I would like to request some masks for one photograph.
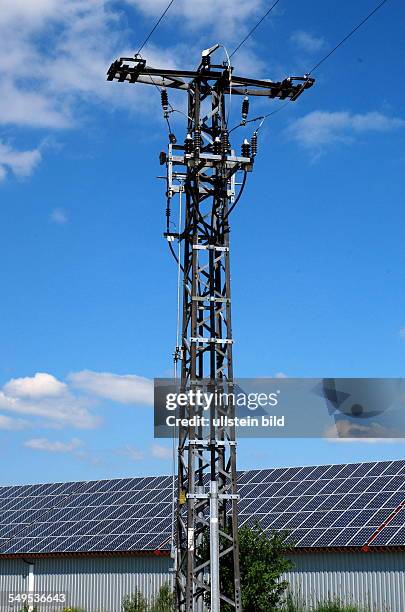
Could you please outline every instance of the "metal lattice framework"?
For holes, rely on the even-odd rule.
[[[251,171],[257,148],[257,133],[242,145],[242,155],[236,155],[230,146],[225,101],[226,94],[245,96],[242,116],[245,123],[248,109],[247,95],[294,100],[314,82],[310,77],[291,77],[280,82],[265,81],[234,76],[230,64],[210,65],[210,55],[219,45],[203,52],[201,64],[196,71],[164,70],[149,67],[139,56],[117,60],[108,71],[108,80],[148,83],[162,88],[162,104],[165,117],[173,110],[168,101],[166,87],[188,91],[187,134],[184,144],[179,145],[171,132],[168,154],[161,154],[161,162],[167,166],[167,239],[174,254],[172,242],[177,240],[181,247],[181,266],[183,277],[182,340],[175,353],[175,360],[181,360],[181,387],[183,391],[207,388],[218,391],[232,391],[233,378],[231,308],[229,222],[230,215],[242,192],[247,172]],[[209,430],[192,426],[180,428],[178,451],[178,490],[176,544],[176,585],[177,609],[183,612],[200,612],[209,597],[211,612],[218,612],[225,602],[229,609],[241,612],[238,534],[235,430],[217,418],[223,416],[233,417],[234,406],[214,401],[210,409]],[[169,218],[174,196],[185,202],[181,226],[176,234],[170,231]],[[231,592],[225,592],[220,580],[220,566],[225,561],[234,568],[234,587]],[[182,408],[181,417],[193,417],[198,410],[191,404]],[[243,173],[242,183],[236,179],[238,171]],[[202,552],[209,547],[209,555]]]

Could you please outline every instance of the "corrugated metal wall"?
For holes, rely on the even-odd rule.
[[[333,597],[339,597],[346,603],[355,603],[368,606],[371,612],[405,612],[405,552],[334,553],[299,553],[291,557],[296,567],[285,576],[295,595],[308,605]],[[67,558],[39,559],[35,560],[35,590],[41,592],[67,592],[69,605],[80,607],[89,612],[121,612],[121,603],[124,596],[139,589],[150,599],[162,585],[172,579],[169,570],[171,560],[164,557],[85,557]],[[5,592],[26,591],[28,582],[28,565],[22,560],[0,559],[0,589],[3,599]],[[1,612],[9,609],[1,606]]]
[[[148,599],[155,595],[163,584],[171,580],[169,570],[171,559],[163,557],[74,557],[70,558],[50,558],[36,559],[34,567],[35,579],[35,591],[43,593],[66,593],[68,605],[82,608],[87,612],[122,612],[121,604],[124,596],[132,593],[136,590],[141,590]],[[28,583],[28,566],[24,561],[0,559],[0,588],[3,592],[2,601],[6,601],[6,592],[26,591]],[[2,612],[7,609],[2,604],[0,608]],[[49,612],[50,608],[44,608]]]
[[[29,566],[24,561],[11,559],[10,560],[0,559],[0,608],[1,612],[9,609],[8,604],[8,593],[14,593],[25,592],[28,585],[28,576]],[[16,612],[16,608],[14,608],[14,612]]]
[[[373,612],[405,612],[405,553],[399,552],[371,552],[366,553],[330,552],[298,554],[290,556],[296,567],[284,577],[290,582],[292,592],[308,605],[330,598],[338,597],[346,603],[354,603],[362,605]]]

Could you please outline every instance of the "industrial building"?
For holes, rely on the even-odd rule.
[[[161,585],[172,580],[170,551],[172,499],[172,478],[168,476],[1,487],[0,492],[0,575],[1,611],[21,609],[9,603],[9,594],[32,592],[46,594],[65,593],[66,605],[80,607],[89,612],[120,612],[123,597],[139,589],[150,599]],[[341,465],[310,466],[239,472],[239,524],[251,523],[256,517],[266,530],[287,529],[294,544],[290,555],[295,565],[287,576],[293,592],[309,605],[337,595],[344,601],[361,604],[376,612],[404,612],[405,602],[405,461],[386,461]]]

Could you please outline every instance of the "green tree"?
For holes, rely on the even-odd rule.
[[[285,542],[289,532],[277,532],[267,533],[263,530],[258,520],[251,527],[242,526],[239,530],[240,563],[241,585],[242,607],[244,612],[270,612],[279,608],[288,586],[288,582],[280,579],[281,575],[293,567],[292,562],[287,558],[286,554],[289,547]],[[233,582],[234,578],[232,554],[222,557],[220,575],[221,588],[225,595],[232,596],[234,586]],[[199,552],[203,561],[209,557],[209,542],[205,539]],[[227,604],[222,604],[221,609],[225,612],[232,612],[233,608]],[[209,597],[207,603],[209,607]]]

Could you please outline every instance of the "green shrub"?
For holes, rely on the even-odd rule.
[[[305,605],[300,599],[297,595],[288,592],[287,595],[286,600],[282,608],[283,612],[305,612],[308,610]]]
[[[288,593],[287,597],[282,608],[283,612],[367,612],[367,609],[353,604],[344,604],[338,599],[330,599],[324,602],[320,602],[314,606],[307,606],[300,598],[295,595]]]
[[[170,588],[166,582],[160,589],[158,594],[154,600],[151,608],[151,612],[172,612],[174,608],[174,598]]]
[[[122,606],[123,612],[148,612],[148,606],[146,601],[143,595],[138,591],[130,595],[125,596],[122,602]]]
[[[346,605],[342,603],[338,598],[333,600],[329,600],[323,603],[319,603],[313,612],[362,612],[362,609],[355,605]]]

